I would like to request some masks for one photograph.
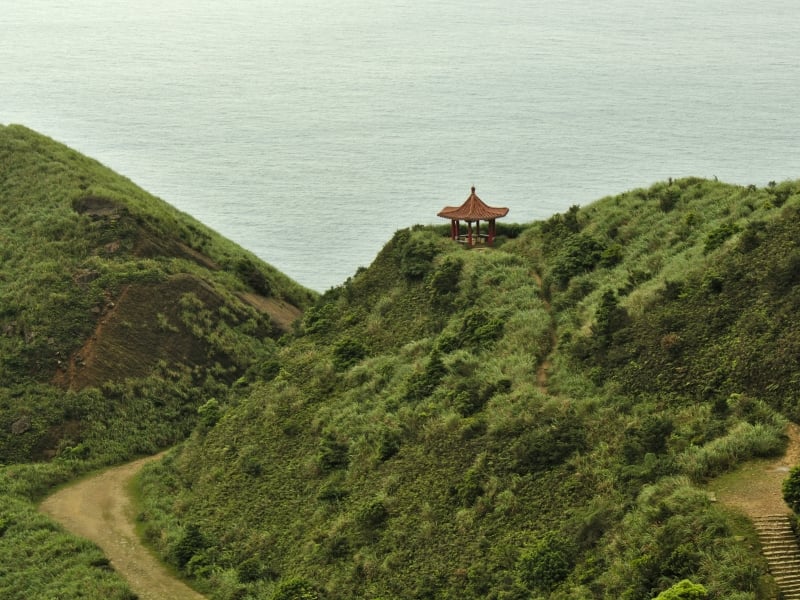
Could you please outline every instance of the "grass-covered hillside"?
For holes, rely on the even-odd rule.
[[[215,397],[223,398],[234,383],[258,379],[274,360],[278,339],[314,299],[314,295],[236,245],[89,158],[21,126],[0,126],[0,558],[0,598],[84,597],[68,590],[94,588],[79,583],[84,576],[112,577],[96,550],[76,554],[73,547],[83,547],[34,514],[30,503],[51,486],[86,470],[166,447],[184,438],[196,424],[199,407]],[[63,573],[77,573],[70,583],[51,582],[60,560],[74,555],[81,569],[64,564]]]
[[[451,242],[440,228],[400,230],[368,267],[320,298],[248,391],[211,406],[187,443],[142,478],[146,505],[140,516],[147,537],[166,559],[206,587],[211,598],[320,599],[651,599],[685,578],[704,588],[713,599],[739,600],[774,597],[775,589],[747,520],[710,500],[703,483],[748,459],[783,452],[785,421],[799,419],[800,337],[800,183],[788,182],[759,189],[690,178],[623,193],[525,227],[493,249],[468,250]]]

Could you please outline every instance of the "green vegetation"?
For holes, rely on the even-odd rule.
[[[708,598],[708,594],[703,585],[695,584],[688,580],[683,580],[658,595],[654,600],[704,600]]]
[[[787,478],[783,483],[783,497],[787,504],[796,514],[800,514],[800,465],[797,465],[792,468]]]
[[[21,290],[3,307],[0,367],[12,383],[3,394],[2,461],[0,487],[21,514],[50,487],[96,466],[188,438],[141,475],[139,525],[150,546],[215,600],[250,599],[614,599],[695,598],[749,600],[766,599],[774,588],[754,540],[744,541],[741,517],[712,502],[702,485],[751,458],[773,456],[784,451],[786,421],[800,419],[800,325],[794,317],[800,307],[800,182],[786,182],[761,189],[688,178],[634,190],[532,224],[506,227],[493,250],[473,251],[452,243],[438,226],[399,230],[369,266],[315,300],[294,328],[278,340],[272,323],[243,299],[257,293],[305,308],[312,298],[252,258],[92,162],[20,128],[6,128],[3,135],[66,157],[92,174],[86,188],[64,194],[62,226],[19,205],[16,227],[44,228],[39,250],[20,246],[34,236],[15,234],[13,256],[36,256],[25,269],[44,273],[26,288],[37,299],[29,307]],[[125,377],[84,347],[97,334],[115,356],[131,356]],[[11,168],[0,182],[4,199],[33,189],[30,166],[19,175]],[[126,331],[178,340],[160,350],[150,341],[147,354],[123,344]],[[78,226],[85,251],[68,260],[60,258],[59,241]],[[68,185],[50,180],[35,197],[58,196]],[[4,271],[0,292],[9,298],[18,281]],[[170,302],[146,302],[161,285]],[[121,214],[113,226],[102,211]]]
[[[53,487],[89,470],[173,445],[187,436],[199,418],[203,426],[211,426],[214,396],[224,403],[235,387],[256,377],[277,352],[277,339],[288,326],[286,315],[297,314],[314,300],[314,295],[217,234],[90,159],[21,126],[0,127],[0,382],[0,516],[1,596],[5,598],[59,597],[124,598],[132,597],[94,547],[69,536],[34,512],[31,504]]]
[[[218,599],[283,597],[287,588],[328,600],[356,598],[614,598],[650,600],[655,597],[766,598],[773,588],[755,543],[742,543],[738,517],[711,503],[701,484],[748,459],[782,453],[786,420],[798,418],[798,353],[796,241],[800,238],[800,185],[788,182],[761,190],[690,178],[633,191],[529,225],[491,251],[470,251],[451,243],[438,228],[418,227],[397,232],[370,266],[322,296],[276,353],[278,368],[223,407],[214,427],[199,429],[165,461],[148,469],[141,481],[146,504],[141,516],[148,540],[169,560],[191,526],[204,540],[183,569]]]
[[[4,495],[0,504],[0,597],[10,600],[28,600],[32,598],[106,598],[116,600],[135,600],[135,596],[127,589],[127,585],[116,576],[108,561],[96,547],[89,543],[64,533],[49,520],[35,511],[31,504],[12,496]]]

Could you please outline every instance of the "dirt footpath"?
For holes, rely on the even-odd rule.
[[[800,427],[791,422],[786,429],[789,440],[786,452],[781,458],[767,460],[751,461],[733,473],[725,475],[712,482],[710,489],[715,492],[717,499],[725,504],[738,508],[752,518],[791,513],[782,496],[782,484],[792,467],[800,463]]]
[[[110,560],[113,567],[128,583],[141,600],[201,600],[205,598],[171,575],[167,570],[141,543],[134,529],[134,514],[128,487],[132,479],[147,462],[158,459],[162,455],[156,455],[113,468],[64,488],[46,499],[40,506],[41,511],[55,519],[71,532],[95,542]]]

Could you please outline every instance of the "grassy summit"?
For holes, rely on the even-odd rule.
[[[617,598],[649,600],[686,578],[705,587],[712,598],[767,599],[774,590],[750,529],[737,516],[712,503],[701,485],[748,459],[782,452],[786,419],[798,419],[800,271],[800,184],[789,182],[758,189],[690,178],[625,193],[527,226],[493,250],[467,250],[450,242],[437,227],[399,231],[369,267],[321,297],[276,354],[273,370],[242,395],[219,407],[175,454],[145,477],[147,533],[168,560],[209,587],[216,598]]]
[[[0,472],[0,494],[18,492],[1,500],[0,539],[18,545],[32,532],[8,530],[14,522],[39,523],[22,516],[24,503],[54,483],[90,468],[157,450],[184,438],[197,421],[198,407],[215,395],[225,395],[233,382],[254,379],[276,352],[276,341],[316,296],[251,254],[89,158],[22,126],[0,126],[0,411],[0,464],[12,465]],[[30,572],[17,563],[13,571],[26,580]],[[16,597],[1,582],[0,597]],[[18,588],[19,597],[37,597]]]

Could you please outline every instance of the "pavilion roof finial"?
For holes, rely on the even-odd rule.
[[[475,189],[476,189],[474,185],[471,187],[471,191],[473,195],[475,193]]]

